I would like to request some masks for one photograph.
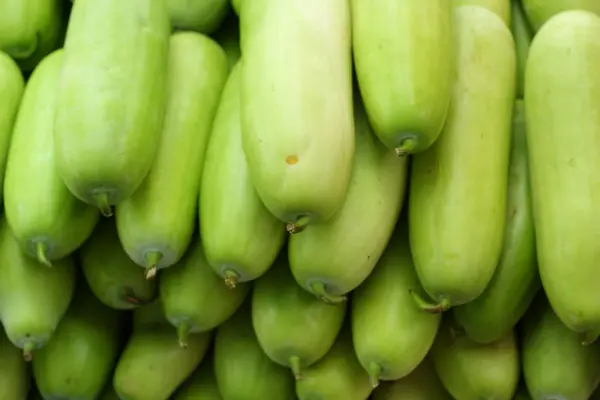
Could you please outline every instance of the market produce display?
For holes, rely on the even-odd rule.
[[[600,135],[600,1],[587,0],[0,0],[0,343],[0,400],[600,400]]]

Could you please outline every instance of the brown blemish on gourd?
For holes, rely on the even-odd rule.
[[[285,160],[288,165],[293,165],[297,164],[298,160],[298,157],[295,155],[290,155],[286,157],[286,160]]]

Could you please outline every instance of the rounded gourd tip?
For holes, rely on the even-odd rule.
[[[379,385],[379,379],[383,371],[382,372],[382,367],[378,364],[374,362],[371,362],[368,369],[369,379],[370,384],[373,389],[377,388]]]
[[[101,215],[107,218],[112,217],[113,213],[111,205],[110,205],[108,193],[104,191],[100,191],[92,195],[92,199],[94,204],[100,211]]]
[[[408,137],[401,140],[401,145],[393,149],[398,157],[404,157],[414,153],[418,146],[418,140],[414,137]]]
[[[596,331],[592,330],[593,331],[588,331],[582,334],[581,344],[584,346],[588,346],[596,342],[596,341],[600,335],[600,331]]]
[[[291,356],[289,359],[290,369],[291,369],[295,379],[297,380],[301,380],[302,379],[301,372],[300,358],[297,356]]]
[[[145,253],[145,260],[146,264],[145,271],[145,278],[148,280],[152,279],[156,276],[157,272],[157,263],[161,260],[163,255],[162,252],[156,251],[149,251]]]
[[[240,278],[240,275],[235,271],[231,269],[225,269],[223,272],[223,277],[225,285],[230,289],[235,289]]]
[[[42,241],[38,241],[35,246],[36,248],[36,259],[42,264],[49,267],[52,267],[52,263],[48,260],[47,255],[47,253],[48,247],[46,243]]]
[[[29,362],[31,362],[33,357],[33,351],[35,347],[35,345],[31,342],[26,342],[24,345],[23,349],[22,354],[24,361]]]
[[[334,295],[327,292],[326,286],[323,282],[319,281],[315,281],[310,284],[310,289],[313,293],[315,295],[322,301],[328,304],[338,304],[347,301],[347,297],[344,295]]]
[[[409,292],[415,302],[420,309],[429,313],[436,314],[442,313],[449,310],[451,307],[450,301],[446,298],[442,299],[439,303],[431,303],[422,298],[419,294],[412,290],[409,290]]]
[[[189,325],[187,322],[181,322],[177,327],[177,331],[179,346],[182,348],[187,348],[188,346],[189,330],[190,332]]]
[[[306,216],[301,216],[294,222],[290,222],[286,224],[286,229],[289,234],[297,234],[305,230],[308,225],[310,221],[310,217],[305,215]]]

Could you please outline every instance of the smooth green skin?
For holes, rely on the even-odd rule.
[[[302,378],[296,381],[296,393],[298,400],[310,400],[314,399],[325,400],[366,400],[370,395],[373,389],[370,384],[368,376],[358,362],[352,346],[352,340],[349,326],[346,325],[330,350],[321,360],[302,371]]]
[[[456,333],[452,330],[453,322],[448,317],[442,324],[434,345],[430,353],[437,373],[444,386],[454,398],[464,400],[478,400],[482,399],[505,400],[512,400],[517,389],[520,375],[520,362],[516,334],[512,331],[499,340],[489,344],[479,344],[462,335]]]
[[[413,157],[411,186],[409,192],[409,209],[410,241],[417,273],[424,288],[435,302],[445,302],[453,306],[464,304],[475,299],[482,293],[492,277],[501,253],[504,233],[516,64],[514,44],[509,29],[497,15],[480,6],[462,6],[454,9],[455,21],[456,78],[450,110],[443,132],[433,146]]]
[[[342,326],[346,312],[346,304],[342,302],[337,304],[327,304],[306,291],[297,285],[282,254],[273,267],[262,277],[255,282],[252,298],[252,316],[254,329],[261,347],[266,354],[274,361],[284,366],[291,367],[290,357],[298,357],[301,370],[325,356],[332,346]]]
[[[173,398],[175,400],[223,400],[218,388],[213,367],[213,358],[206,356],[203,360],[201,364],[192,375],[191,375]],[[269,398],[266,396],[262,398]]]
[[[408,161],[407,157],[399,157],[381,143],[373,133],[362,105],[357,102],[354,106],[355,120],[356,151],[354,157],[351,179],[344,203],[338,212],[324,224],[315,225],[301,234],[292,236],[289,240],[289,258],[290,268],[298,284],[310,292],[314,292],[311,287],[315,282],[323,283],[328,294],[343,295],[355,289],[369,276],[384,251],[393,231],[404,201],[407,179]],[[344,248],[343,253],[337,250]]]
[[[471,5],[484,7],[495,13],[497,15],[504,21],[507,26],[511,27],[511,17],[512,19],[511,10],[511,0],[452,0],[455,7],[466,5]]]
[[[65,0],[2,0],[2,12],[0,16],[0,51],[6,52],[15,59],[21,68],[26,71],[30,71],[48,54],[60,46],[66,24],[65,17]]]
[[[289,370],[273,362],[262,350],[253,329],[250,302],[247,302],[234,316],[218,328],[215,338],[214,352],[215,350],[214,368],[217,384],[224,400],[248,400],[263,399],[294,400],[294,379]]]
[[[587,346],[582,344],[580,335],[567,328],[554,313],[544,297],[540,294],[524,318],[522,323],[521,344],[523,373],[525,382],[533,400],[553,399],[588,400],[600,382],[600,341]]]
[[[250,291],[251,283],[241,283],[232,289],[226,286],[225,282],[213,271],[205,257],[200,239],[196,237],[182,260],[177,264],[161,273],[159,284],[159,293],[163,304],[165,315],[171,324],[180,330],[180,339],[184,339],[183,335],[189,333],[206,332],[218,326],[228,319],[241,305]]]
[[[598,262],[598,242],[600,238],[600,181],[590,172],[600,170],[600,160],[597,149],[600,144],[600,76],[594,71],[600,63],[600,47],[594,37],[600,35],[600,18],[586,11],[569,11],[553,18],[537,34],[531,46],[526,72],[526,95],[525,103],[532,195],[539,268],[542,283],[553,309],[564,324],[572,330],[596,336],[600,327],[600,276],[596,273]]]
[[[364,283],[352,295],[352,329],[354,348],[362,367],[370,374],[373,381],[382,380],[396,380],[407,376],[422,362],[434,342],[441,320],[441,314],[426,313],[418,307],[410,292],[413,291],[425,295],[415,271],[409,246],[408,236],[404,231],[404,227],[399,227],[374,271]],[[373,369],[375,365],[381,368],[380,372]]]
[[[55,153],[59,174],[74,195],[86,202],[102,208],[105,214],[109,214],[108,205],[114,205],[131,196],[140,185],[150,169],[159,143],[166,97],[170,25],[164,0],[105,0],[100,2],[91,0],[77,0],[73,5],[65,42],[65,48],[55,121]],[[106,202],[100,200],[104,195]]]
[[[181,258],[190,244],[196,223],[196,211],[205,151],[221,93],[228,75],[227,58],[221,47],[212,38],[193,32],[180,32],[171,36],[169,51],[169,69],[167,82],[167,98],[164,122],[158,148],[150,171],[134,194],[120,203],[116,208],[116,220],[119,237],[126,252],[138,265],[150,269],[154,264],[147,261],[146,254],[158,251],[162,256],[155,265],[158,269],[170,267]]]
[[[453,400],[444,387],[436,373],[430,357],[426,357],[410,374],[401,379],[391,382],[384,382],[374,390],[371,400]]]
[[[231,71],[238,61],[241,56],[239,25],[239,20],[235,14],[231,13],[223,23],[218,31],[213,36],[226,53],[230,70]]]
[[[529,50],[533,37],[533,33],[528,21],[524,13],[521,0],[511,0],[511,12],[512,16],[511,21],[511,31],[514,37],[517,60],[517,83],[516,96],[518,100],[524,98],[525,76],[525,71]]]
[[[469,338],[480,343],[490,343],[498,340],[513,328],[525,313],[531,302],[541,286],[537,267],[533,213],[531,203],[524,104],[522,100],[517,100],[514,110],[511,158],[509,173],[508,196],[506,214],[506,226],[502,253],[493,277],[483,293],[474,301],[458,307],[453,310],[455,318]]]
[[[230,4],[228,0],[203,0],[199,1],[181,0],[166,0],[172,27],[176,30],[188,30],[195,31],[206,34],[212,33],[218,29],[230,10]]]
[[[551,17],[564,11],[575,10],[583,10],[593,12],[600,15],[600,3],[596,0],[521,0],[528,19],[532,26],[534,31],[538,31]]]
[[[350,179],[353,155],[355,150],[353,116],[350,6],[348,0],[254,0],[245,4],[240,23],[243,64],[241,80],[241,113],[243,146],[253,184],[266,207],[283,222],[302,225],[325,222],[343,205]]]
[[[352,14],[352,33],[354,62],[360,90],[369,118],[378,137],[390,149],[403,148],[403,152],[409,154],[425,150],[438,138],[447,115],[452,92],[454,43],[452,37],[453,28],[452,2],[448,0],[412,0],[408,1],[386,0],[351,0]],[[416,141],[412,147],[402,148],[403,141],[407,140]]]
[[[49,399],[76,400],[93,400],[97,399],[110,379],[112,371],[119,355],[121,331],[124,313],[108,308],[98,300],[85,284],[80,286],[71,306],[61,321],[51,339],[45,347],[36,352],[33,362],[33,373],[36,384],[43,397]]]
[[[121,400],[164,400],[169,398],[176,390],[193,372],[200,364],[210,344],[211,335],[209,332],[190,336],[186,348],[181,347],[175,337],[175,332],[171,326],[157,326],[139,327],[133,333],[119,360],[114,373],[113,382],[114,388]]]
[[[282,247],[285,237],[284,225],[266,209],[252,185],[242,146],[242,137],[239,112],[241,64],[238,63],[231,72],[220,101],[207,151],[200,195],[200,235],[207,260],[215,272],[224,278],[233,271],[237,276],[236,282],[246,282],[260,277],[271,267]]]
[[[12,344],[6,335],[3,328],[0,326],[0,400],[26,399],[30,388],[30,371],[19,349]]]
[[[77,250],[90,236],[98,220],[99,214],[98,210],[74,197],[58,175],[53,148],[53,125],[59,76],[63,57],[63,50],[57,50],[46,57],[33,72],[25,89],[15,123],[6,165],[4,192],[5,215],[13,233],[27,253],[42,263],[61,259]],[[38,246],[44,246],[43,255],[38,255]]]
[[[132,261],[124,251],[117,235],[114,219],[102,219],[94,231],[90,239],[83,245],[79,254],[82,271],[93,293],[106,305],[112,308],[124,310],[134,309],[153,300],[157,294],[157,281],[152,279],[146,279],[139,266]]]
[[[0,194],[0,201],[2,201],[5,172],[5,167],[15,120],[19,108],[25,85],[23,76],[17,65],[7,54],[0,51],[0,93],[3,93],[0,97]],[[3,8],[2,14],[5,13]]]
[[[0,319],[11,342],[19,348],[39,349],[47,344],[61,319],[67,311],[75,290],[76,276],[75,265],[71,257],[67,257],[54,263],[53,267],[49,268],[41,265],[23,252],[18,242],[11,232],[4,218],[0,222],[0,283]]]

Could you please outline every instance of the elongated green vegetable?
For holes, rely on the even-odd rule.
[[[243,60],[241,83],[241,113],[243,146],[253,183],[264,204],[274,215],[287,224],[289,233],[298,233],[311,224],[323,222],[331,218],[343,203],[349,182],[355,145],[352,112],[352,79],[350,6],[348,0],[252,0],[244,3],[240,19],[241,45]]]
[[[586,346],[582,346],[580,335],[564,325],[554,312],[541,292],[524,317],[521,324],[522,352],[521,358],[524,380],[532,399],[559,399],[588,400],[598,386],[600,379],[600,341]]]
[[[65,46],[54,129],[54,146],[59,173],[67,186],[78,198],[99,208],[106,217],[112,215],[111,207],[130,197],[140,185],[150,168],[158,145],[164,112],[170,26],[165,0],[76,0],[71,12]]]
[[[288,242],[290,268],[298,284],[324,301],[329,302],[344,301],[348,293],[360,285],[371,273],[389,241],[404,202],[407,178],[408,162],[407,157],[397,157],[394,151],[382,144],[373,133],[363,106],[358,101],[354,104],[356,148],[352,170],[351,180],[344,203],[339,211],[329,221],[314,226],[301,235],[293,235]],[[339,247],[342,242],[347,250],[340,252]]]
[[[0,97],[0,196],[3,195],[5,172],[5,165],[6,161],[15,120],[24,90],[24,79],[22,74],[15,62],[5,53],[0,50],[0,88],[2,88],[2,94]]]
[[[217,384],[224,400],[229,399],[243,400],[264,399],[273,399],[290,400],[294,398],[294,378],[287,369],[271,360],[264,352],[260,346],[253,328],[251,314],[251,305],[248,301],[227,321],[216,330],[214,350],[215,356],[214,367]]]
[[[44,268],[24,253],[3,218],[0,222],[0,286],[0,317],[5,331],[12,344],[23,350],[23,356],[26,361],[31,361],[34,351],[45,346],[52,336],[61,319],[66,312],[72,299],[76,282],[76,273],[74,260],[70,257],[66,257],[56,262],[54,268]]]
[[[159,284],[160,297],[166,318],[177,330],[176,332],[181,346],[186,347],[189,336],[206,332],[220,325],[235,313],[249,293],[251,288],[251,283],[240,283],[234,288],[227,287],[226,283],[216,275],[208,264],[203,252],[200,239],[195,238],[186,254],[179,263],[164,271],[160,277]]]
[[[421,363],[433,344],[441,321],[441,314],[424,313],[414,302],[410,292],[424,293],[415,271],[409,246],[409,241],[405,226],[399,226],[383,256],[368,279],[352,295],[352,332],[355,351],[361,365],[369,374],[372,385],[377,386],[380,380],[396,380],[404,377],[410,373]]]
[[[539,269],[544,290],[555,313],[568,328],[586,335],[589,342],[594,341],[600,332],[600,276],[597,272],[598,264],[600,228],[600,179],[595,178],[595,171],[600,171],[600,75],[595,71],[600,62],[600,48],[596,39],[600,34],[600,17],[588,11],[569,11],[552,17],[537,33],[532,43],[527,64],[525,83],[525,103],[532,195]]]
[[[454,9],[456,33],[456,75],[451,106],[444,130],[433,146],[413,157],[411,186],[409,192],[409,216],[411,248],[418,276],[425,290],[433,300],[433,304],[421,304],[430,311],[439,311],[474,300],[482,293],[492,277],[501,253],[505,223],[506,200],[516,66],[514,43],[509,29],[497,15],[485,8],[477,6],[461,6]]]
[[[117,233],[114,219],[104,219],[98,224],[91,237],[82,247],[79,253],[82,272],[92,291],[103,303],[112,308],[125,310],[137,308],[153,301],[157,294],[158,281],[154,280],[147,280],[140,272],[139,266],[132,261],[123,249]]]
[[[235,287],[238,282],[246,282],[257,278],[264,274],[273,263],[283,245],[285,234],[283,223],[269,212],[263,204],[251,182],[242,146],[242,135],[240,121],[240,78],[242,65],[238,63],[233,69],[223,92],[208,146],[200,193],[200,230],[202,243],[207,259],[214,271],[224,278],[228,286]]]
[[[313,364],[323,357],[330,349],[339,333],[346,314],[346,303],[341,303],[330,305],[318,299],[297,285],[293,278],[285,261],[285,254],[282,254],[273,267],[262,277],[255,282],[255,287],[252,294],[252,316],[253,326],[260,346],[270,359],[279,364],[290,368],[297,379],[302,377],[302,370],[306,367]]]
[[[518,386],[520,374],[520,362],[516,332],[511,330],[499,340],[488,344],[477,344],[465,336],[456,335],[452,330],[453,323],[451,314],[446,314],[434,345],[430,353],[437,373],[444,386],[455,399],[473,400],[490,399],[512,400]]]
[[[482,294],[475,300],[454,309],[455,318],[471,339],[483,343],[489,343],[498,340],[514,327],[523,315],[540,287],[540,283],[536,259],[533,213],[531,205],[524,105],[522,99],[515,102],[511,159],[509,177],[508,198],[506,212],[506,226],[502,254],[492,279]]]
[[[79,286],[71,306],[61,321],[48,344],[37,352],[32,364],[36,385],[45,398],[97,399],[101,393],[105,383],[110,377],[122,346],[125,313],[110,309],[99,301],[85,284]]]
[[[156,275],[156,270],[171,266],[181,258],[189,245],[196,225],[196,208],[204,161],[204,155],[221,92],[228,75],[227,59],[225,53],[215,41],[204,35],[192,32],[181,32],[173,35],[170,40],[168,86],[165,118],[158,149],[149,173],[134,194],[116,207],[116,219],[119,236],[125,250],[133,261],[146,269],[146,276],[150,278]]]
[[[159,302],[155,302],[134,311],[133,331],[123,351],[115,368],[112,383],[119,399],[163,400],[172,398],[176,390],[193,372],[200,364],[209,348],[211,341],[211,333],[207,333],[190,336],[187,348],[181,348],[173,334],[173,329],[164,318]],[[158,375],[155,371],[162,371]]]
[[[0,398],[8,400],[11,399],[30,399],[33,397],[27,397],[31,384],[30,371],[18,348],[13,345],[7,337],[3,327],[0,326]]]
[[[58,174],[53,147],[53,124],[58,86],[63,57],[63,50],[58,50],[45,58],[34,71],[27,84],[16,121],[7,160],[5,180],[5,215],[13,233],[27,253],[42,263],[50,266],[52,260],[58,260],[74,252],[91,234],[98,220],[98,210],[76,198],[67,188]]]
[[[398,155],[412,154],[426,149],[438,138],[447,115],[452,90],[454,45],[452,37],[453,25],[452,0],[349,0],[352,7],[353,50],[356,73],[365,107],[376,134],[387,147],[396,151]]]
[[[303,373],[302,379],[296,381],[296,395],[299,400],[326,399],[338,400],[366,400],[372,391],[367,374],[361,367],[353,351],[352,340],[349,329],[343,329],[330,350],[321,360],[307,368]]]

